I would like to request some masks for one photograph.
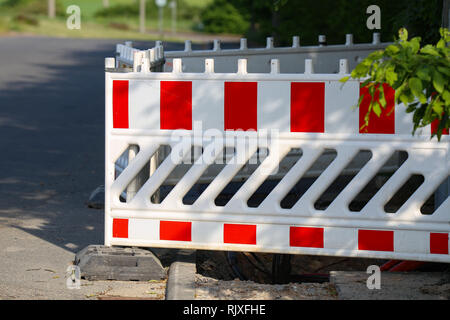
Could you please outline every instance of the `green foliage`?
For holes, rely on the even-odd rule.
[[[372,53],[355,67],[350,76],[355,79],[364,78],[363,86],[368,86],[371,99],[368,114],[373,111],[379,116],[381,109],[386,107],[386,102],[381,84],[387,82],[395,91],[395,99],[398,104],[403,103],[406,107],[406,112],[413,113],[414,133],[419,128],[430,125],[437,118],[439,122],[438,130],[431,137],[436,136],[440,140],[443,130],[450,127],[450,88],[449,84],[450,74],[450,50],[447,44],[450,40],[450,33],[448,29],[440,28],[441,39],[435,45],[427,44],[421,48],[421,37],[415,37],[408,41],[408,31],[403,27],[399,32],[399,37],[393,44],[388,46],[383,50],[376,51]],[[379,92],[379,103],[373,98]],[[346,77],[340,80],[345,83],[350,78]],[[366,126],[369,120],[366,114]]]
[[[94,16],[97,17],[104,17],[102,18],[111,17],[135,17],[139,15],[139,6],[136,4],[131,3],[129,4],[120,4],[101,9],[95,12]],[[150,13],[151,9],[155,9],[150,6],[146,6],[146,13]]]
[[[392,13],[382,11],[382,15],[387,14],[391,16],[391,33],[394,34],[398,30],[403,27],[407,29],[412,37],[420,36],[424,43],[433,43],[438,41],[440,36],[438,31],[441,25],[443,2],[442,0],[408,0],[399,11]]]
[[[0,35],[3,31],[4,32],[9,30],[8,22],[5,18],[0,16]]]
[[[103,18],[122,17],[130,17],[135,18],[139,16],[139,2],[129,2],[131,3],[122,4],[118,4],[111,6],[107,8],[102,8],[95,12],[94,16]],[[177,0],[177,14],[179,18],[184,19],[193,19],[197,13],[198,15],[200,10],[198,7],[190,6],[186,1],[182,0]],[[156,2],[152,0],[146,2],[146,18],[157,18],[159,9],[155,3]],[[171,13],[169,8],[166,5],[163,10],[165,17],[169,18]]]
[[[393,37],[399,28],[404,26],[409,29],[412,36],[420,36],[428,43],[436,42],[439,38],[438,28],[441,22],[442,0],[328,0],[229,0],[242,15],[249,16],[250,26],[246,34],[249,41],[264,44],[266,36],[275,36],[276,45],[292,45],[292,36],[299,35],[302,45],[317,45],[318,34],[326,34],[328,44],[341,44],[345,41],[345,33],[352,33],[356,43],[371,42],[373,32],[380,32],[382,41],[393,41]],[[378,5],[381,10],[381,30],[370,30],[366,28],[366,21],[369,16],[366,12],[368,5]]]
[[[215,0],[202,11],[201,16],[202,23],[204,24],[204,31],[212,33],[226,33],[241,34],[245,33],[249,26],[249,24],[245,18],[232,4],[225,0]]]
[[[48,2],[43,0],[5,0],[0,8],[10,9],[14,9],[19,11],[21,16],[32,15],[48,15]],[[60,0],[55,0],[56,9],[56,13],[58,16],[62,16],[66,14],[65,13],[63,6]]]

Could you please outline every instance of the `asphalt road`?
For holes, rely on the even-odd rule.
[[[0,299],[46,299],[83,298],[84,292],[66,289],[64,278],[67,266],[71,264],[75,253],[90,244],[103,244],[104,226],[103,210],[88,209],[85,203],[91,191],[104,182],[104,58],[114,56],[116,40],[59,39],[38,37],[0,37],[0,253]],[[170,43],[165,50],[182,49],[183,45]],[[150,47],[153,43],[138,43],[137,47]]]

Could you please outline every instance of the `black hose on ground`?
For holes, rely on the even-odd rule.
[[[273,255],[272,264],[272,282],[275,284],[285,284],[290,282],[291,264],[291,255],[287,254],[275,254]]]
[[[242,252],[226,252],[226,259],[233,273],[233,275],[243,281],[249,280],[241,271],[237,263],[237,254],[243,254],[248,262],[256,269],[270,276],[273,284],[286,284],[290,282],[303,283],[322,283],[329,282],[329,274],[323,273],[317,273],[294,275],[291,274],[291,255],[287,254],[273,254],[272,265],[272,272],[270,273],[262,268],[263,264],[256,255],[252,254],[252,255],[261,266],[257,266],[251,259]]]
[[[237,252],[228,251],[227,253],[226,251],[226,257],[227,261],[231,268],[235,276],[239,278],[242,282],[243,281],[247,280],[240,271],[237,265],[237,261],[236,256]]]

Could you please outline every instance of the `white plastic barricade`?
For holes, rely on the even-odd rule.
[[[319,73],[337,73],[339,68],[339,59],[347,59],[351,71],[358,63],[372,52],[378,50],[383,49],[391,43],[381,42],[379,33],[374,33],[372,43],[354,43],[352,34],[347,34],[345,38],[345,43],[334,45],[327,45],[325,35],[320,35],[318,45],[314,46],[307,46],[301,45],[300,36],[293,36],[291,47],[276,47],[274,44],[274,38],[268,37],[266,43],[266,47],[260,48],[249,48],[247,45],[247,39],[240,39],[240,48],[234,49],[223,49],[219,39],[215,40],[211,50],[193,50],[191,41],[186,41],[184,51],[165,51],[165,57],[167,61],[165,65],[165,71],[172,72],[172,59],[183,58],[183,72],[203,72],[204,66],[204,59],[211,58],[215,59],[215,66],[216,72],[227,73],[232,72],[236,72],[237,60],[243,58],[248,59],[248,71],[251,73],[268,73],[270,70],[270,63],[271,59],[279,59],[281,66],[281,73],[304,73],[304,65],[302,62],[306,59],[311,59],[315,67],[315,71]]]
[[[157,56],[165,61],[164,71],[172,72],[172,59],[183,58],[183,72],[204,72],[204,58],[214,59],[214,67],[216,72],[228,73],[236,71],[238,58],[247,58],[247,70],[252,73],[268,73],[271,69],[270,61],[275,58],[280,62],[280,73],[303,73],[305,63],[300,63],[306,59],[311,59],[314,69],[320,73],[338,73],[340,56],[347,59],[347,67],[351,70],[356,66],[358,62],[372,52],[386,47],[390,43],[380,43],[380,33],[374,33],[372,43],[353,43],[353,34],[347,34],[345,38],[345,44],[339,45],[326,45],[326,39],[324,35],[319,36],[319,46],[301,46],[299,37],[294,35],[291,47],[275,47],[273,38],[268,36],[266,48],[247,48],[247,39],[241,39],[240,49],[223,49],[219,40],[214,40],[214,46],[212,50],[192,50],[192,41],[185,41],[185,51],[162,51],[162,42],[157,40],[155,48],[147,52],[132,48],[130,42],[117,45],[116,54],[120,67],[134,67],[136,72],[141,59],[139,54],[150,52],[150,56]],[[397,154],[380,169],[387,174],[394,172],[398,167],[399,159]],[[325,154],[316,161],[324,164],[304,174],[309,177],[316,177],[321,173],[327,159],[330,155]],[[165,185],[175,185],[183,174],[183,168],[177,167],[174,172],[169,178],[164,181]],[[209,183],[217,175],[219,167],[212,167],[208,169],[209,175],[202,175],[200,180],[205,183]],[[342,171],[342,175],[358,173],[361,163],[356,161]],[[246,169],[232,177],[234,182],[247,179],[248,175]],[[118,170],[125,168],[129,156],[124,154],[118,164]],[[300,150],[292,150],[288,155],[288,160],[294,161],[300,153]],[[285,175],[284,165],[272,178],[281,178]],[[167,153],[167,149],[161,149],[157,152],[164,157]],[[135,54],[138,54],[137,59],[133,59]],[[162,67],[154,70],[162,71]]]
[[[132,42],[128,41],[123,44],[116,44],[116,68],[126,69],[127,68],[131,68],[135,71],[142,71],[140,69],[154,69],[157,67],[162,70],[154,70],[157,71],[162,71],[163,66],[165,62],[164,56],[164,52],[162,44],[159,40],[154,47],[147,50],[140,50],[132,47]],[[140,68],[137,70],[135,69]]]
[[[132,68],[133,66],[134,54],[140,51],[137,49],[132,47],[132,43],[128,41],[124,44],[117,44],[116,47],[116,59],[117,67],[125,68],[127,67]]]
[[[281,74],[278,60],[271,60],[271,73],[247,74],[246,60],[239,60],[237,73],[215,73],[213,60],[206,59],[204,73],[182,73],[182,60],[175,59],[172,73],[130,72],[106,72],[105,245],[111,245],[243,251],[361,257],[449,262],[450,201],[448,197],[431,212],[423,212],[422,207],[449,175],[449,138],[446,134],[440,142],[430,139],[431,127],[412,137],[412,122],[404,107],[395,105],[393,89],[385,87],[388,104],[380,117],[372,117],[368,128],[361,128],[367,108],[367,100],[359,109],[351,109],[365,90],[356,79],[343,84],[338,80],[348,74],[347,61],[341,60],[339,74],[316,74],[312,72],[311,61],[306,59],[304,74]],[[356,209],[350,204],[369,183],[393,154],[400,151],[404,153],[404,162],[361,207]],[[305,191],[289,205],[283,205],[283,200],[322,154],[331,150],[337,155]],[[316,205],[318,200],[361,151],[368,156],[363,167],[345,186],[337,187],[337,195],[325,206]],[[283,172],[283,176],[256,206],[248,201],[264,183],[279,171],[284,158],[293,150],[301,150],[299,159]],[[222,200],[220,195],[237,174],[250,163],[255,167],[227,202]],[[412,177],[420,178],[420,185],[391,213],[389,203]],[[193,200],[186,197],[209,168],[217,165],[223,166]],[[184,173],[168,193],[163,191],[164,182],[178,167],[184,167]],[[115,171],[115,162],[126,152],[133,153],[127,166],[119,175]],[[171,151],[163,159],[154,159],[162,145]]]

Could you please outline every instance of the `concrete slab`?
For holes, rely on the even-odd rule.
[[[450,299],[450,274],[446,272],[382,272],[380,280],[380,289],[368,289],[367,284],[367,280],[370,274],[363,272],[332,271],[330,274],[330,282],[335,285],[338,295],[338,299],[345,300],[446,300]]]

